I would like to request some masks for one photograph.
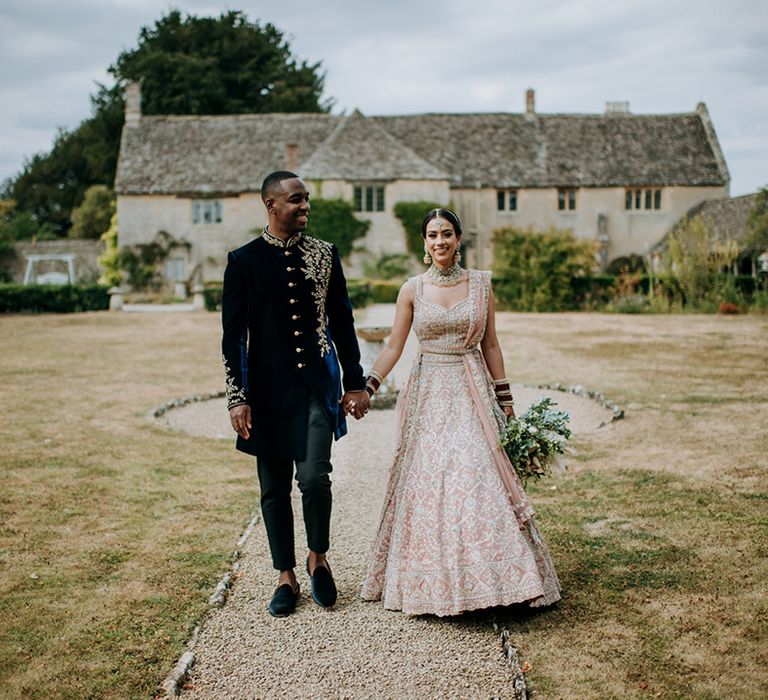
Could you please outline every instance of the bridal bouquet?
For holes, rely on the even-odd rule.
[[[567,424],[571,417],[568,412],[556,409],[557,404],[547,397],[543,397],[518,418],[510,418],[500,438],[500,443],[506,452],[524,487],[530,478],[537,480],[550,474],[552,465],[562,467],[562,455],[565,451],[567,439],[572,435]]]

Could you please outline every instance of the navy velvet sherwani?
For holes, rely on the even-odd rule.
[[[259,457],[298,460],[305,457],[309,391],[317,397],[337,440],[346,433],[345,416],[338,402],[342,395],[341,368],[345,390],[364,390],[365,384],[351,306],[338,252],[335,245],[298,233],[286,243],[266,231],[249,243],[229,253],[224,278],[222,304],[222,349],[226,378],[228,408],[247,403],[252,409],[252,428],[249,440],[237,437],[237,449]]]

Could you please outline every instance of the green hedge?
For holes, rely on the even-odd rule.
[[[386,282],[371,283],[366,281],[348,280],[347,287],[349,295],[353,308],[362,308],[373,302],[378,302],[381,298],[385,303],[391,295],[390,283]],[[211,286],[204,289],[204,299],[206,311],[221,311],[222,288]],[[395,298],[398,293],[395,289]]]
[[[0,284],[0,312],[5,313],[35,312],[64,313],[87,311],[107,310],[109,306],[109,295],[106,287],[98,285],[79,286],[75,285],[32,285]]]
[[[215,287],[211,286],[205,288],[203,293],[205,309],[209,311],[221,311],[221,306],[222,294],[223,290],[222,287]]]
[[[596,274],[571,278],[569,284],[570,291],[557,306],[550,307],[546,311],[601,310],[615,301],[616,290],[620,277],[608,274]],[[529,310],[531,309],[520,309],[519,299],[513,296],[518,289],[516,281],[510,281],[503,278],[494,278],[494,291],[502,309]],[[678,282],[675,278],[655,277],[654,282],[657,286],[657,292],[663,294],[671,301],[681,296],[681,290]],[[650,278],[646,275],[641,275],[637,285],[637,293],[647,295],[650,287]],[[736,284],[741,289],[754,288],[754,281],[749,277],[750,282],[737,278]]]
[[[371,303],[372,299],[371,287],[370,283],[362,280],[347,280],[347,286],[348,294],[353,308],[362,308]]]
[[[395,303],[402,283],[400,282],[385,280],[370,281],[372,303]]]

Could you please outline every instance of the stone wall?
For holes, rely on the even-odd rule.
[[[476,238],[475,263],[479,268],[490,269],[493,261],[492,234],[494,230],[506,226],[527,229],[544,230],[550,227],[573,230],[577,238],[595,240],[598,235],[599,217],[604,216],[604,228],[607,239],[606,261],[633,253],[641,255],[658,243],[671,227],[695,205],[705,200],[728,197],[728,187],[666,187],[649,189],[661,189],[661,208],[657,210],[625,210],[625,187],[607,188],[576,188],[576,209],[572,211],[558,210],[558,193],[556,188],[518,189],[517,211],[497,211],[497,189],[451,189],[451,199],[462,221],[465,234],[473,234]]]
[[[84,284],[95,283],[102,272],[97,259],[104,249],[104,243],[98,240],[62,239],[50,241],[20,241],[15,244],[15,250],[0,259],[0,276],[3,280],[19,284],[23,283],[29,255],[62,255],[75,254],[74,266],[76,282]],[[34,265],[32,283],[41,275],[53,272],[67,273],[67,263],[63,261],[40,261]]]
[[[344,264],[348,277],[361,276],[365,262],[386,253],[406,253],[406,243],[402,226],[392,210],[398,201],[434,201],[453,205],[462,220],[465,236],[467,264],[489,270],[493,263],[492,235],[494,230],[506,226],[541,230],[549,228],[570,229],[581,239],[597,239],[601,219],[606,237],[605,262],[631,253],[642,254],[659,242],[675,223],[700,201],[728,196],[727,187],[662,187],[661,209],[657,210],[625,210],[625,188],[576,188],[576,210],[559,211],[557,188],[522,188],[518,190],[517,211],[497,211],[497,190],[493,188],[450,189],[446,180],[424,181],[399,180],[385,184],[385,212],[358,212],[357,217],[371,221],[371,225],[365,238],[355,243],[357,249]],[[199,266],[204,281],[221,280],[227,252],[245,243],[258,234],[268,220],[259,193],[245,193],[239,196],[221,198],[222,223],[194,224],[192,218],[193,198],[172,195],[118,195],[119,246],[150,242],[161,229],[192,244],[190,250],[179,249],[171,255],[177,273],[189,278]],[[345,181],[307,181],[311,197],[353,201],[353,184]],[[414,273],[420,269],[414,260]]]
[[[221,197],[221,223],[193,223],[193,198],[171,195],[118,195],[117,201],[118,225],[118,243],[120,247],[152,242],[161,229],[179,241],[186,240],[192,245],[189,251],[179,248],[171,253],[170,258],[177,259],[179,268],[183,268],[182,277],[190,277],[199,266],[203,282],[221,280],[228,252],[251,240],[267,224],[266,211],[258,193],[245,193],[239,196]]]

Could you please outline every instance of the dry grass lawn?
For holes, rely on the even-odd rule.
[[[509,375],[515,381],[580,383],[600,390],[629,409],[626,420],[577,441],[578,456],[566,474],[530,490],[564,585],[564,600],[548,613],[504,612],[504,621],[532,668],[528,678],[540,698],[639,697],[755,698],[768,696],[768,404],[768,319],[760,317],[501,314],[498,319]],[[150,408],[169,399],[222,388],[217,314],[116,314],[0,317],[0,697],[148,698],[177,659],[257,502],[253,461],[218,441],[194,438],[155,427],[144,417]]]
[[[218,320],[214,314],[98,314],[0,317],[0,416],[0,442],[3,446],[0,486],[0,697],[149,698],[162,677],[173,667],[217,580],[229,565],[229,557],[257,501],[252,461],[217,441],[197,440],[153,426],[145,417],[149,409],[172,398],[222,388]]]
[[[551,613],[534,615],[516,612],[506,616],[509,629],[532,665],[530,679],[540,698],[768,698],[768,321],[765,317],[679,316],[621,316],[593,314],[539,315],[505,314],[501,323],[509,375],[532,382],[559,381],[596,387],[628,408],[626,419],[575,443],[579,451],[575,465],[555,484],[541,484],[531,490],[564,587],[564,599]]]

